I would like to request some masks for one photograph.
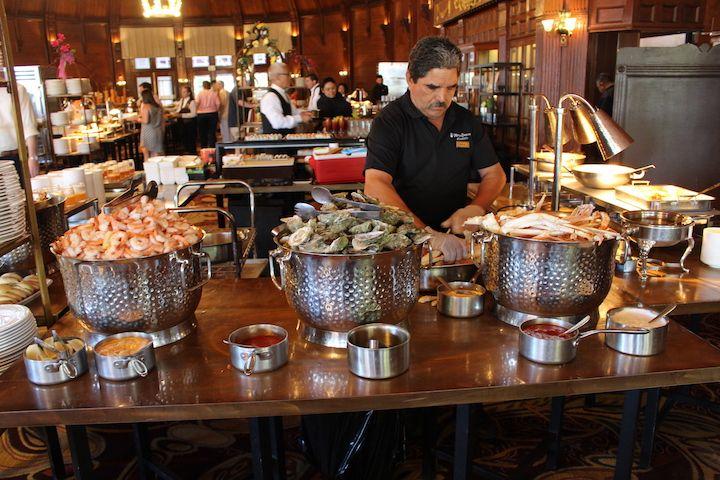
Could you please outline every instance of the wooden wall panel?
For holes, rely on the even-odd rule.
[[[320,77],[329,76],[338,77],[338,72],[344,65],[341,31],[342,23],[342,16],[338,13],[324,16],[324,24],[321,15],[302,17],[303,53],[313,61],[317,68],[317,73]]]
[[[464,43],[490,43],[498,41],[498,8],[491,8],[479,12],[475,15],[471,16],[464,20]]]
[[[677,0],[636,0],[625,2],[617,0],[591,0],[589,12],[590,31],[637,30],[648,32],[671,32],[694,31],[702,30],[707,2],[717,2],[717,0]]]
[[[352,19],[353,17],[352,29],[354,53],[353,67],[354,65],[353,79],[356,86],[361,86],[369,91],[373,84],[377,71],[378,62],[387,60],[385,54],[386,50],[385,37],[381,27],[384,20],[384,10],[382,6],[370,7],[370,22],[368,22],[368,8],[357,8],[353,10]],[[370,28],[368,33],[368,24]]]
[[[707,0],[706,10],[704,17],[704,32],[715,32],[720,31],[720,0]]]
[[[9,27],[13,40],[13,54],[14,60],[17,65],[46,65],[48,60],[47,55],[45,38],[44,25],[42,21],[30,20],[20,18],[9,22]]]
[[[76,63],[68,68],[68,75],[73,76],[90,77],[96,85],[103,86],[114,81],[113,70],[113,61],[110,54],[109,44],[110,40],[107,35],[107,25],[95,24],[85,25],[84,29],[82,24],[63,21],[57,21],[57,31],[64,33],[71,46],[76,49]]]

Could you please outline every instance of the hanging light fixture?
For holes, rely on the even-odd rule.
[[[182,0],[141,0],[141,3],[143,11],[143,16],[147,18],[180,17],[181,15]]]
[[[558,13],[558,18],[554,19],[551,18],[542,20],[541,23],[545,32],[552,32],[553,30],[560,35],[560,42],[561,46],[566,46],[568,42],[568,38],[570,37],[577,26],[577,19],[571,16],[571,12],[563,10]]]

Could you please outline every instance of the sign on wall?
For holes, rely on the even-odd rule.
[[[466,13],[474,9],[482,6],[486,4],[492,3],[493,0],[435,0],[433,3],[433,24],[437,26],[441,25]]]

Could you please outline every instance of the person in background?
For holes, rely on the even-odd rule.
[[[319,114],[321,118],[341,116],[352,116],[352,107],[344,98],[337,94],[337,85],[333,79],[329,77],[323,80],[321,84],[321,90],[322,94],[317,103]]]
[[[18,150],[17,136],[15,120],[13,113],[13,99],[7,83],[3,81],[0,84],[0,160],[12,160],[17,170],[22,179],[20,160]],[[21,112],[23,131],[27,148],[30,176],[33,177],[39,174],[39,164],[37,151],[38,133],[36,117],[29,95],[24,86],[18,84],[18,95]]]
[[[349,90],[349,87],[343,82],[342,82],[337,85],[337,94],[341,96],[343,98],[347,98]]]
[[[613,112],[614,92],[614,82],[611,76],[606,73],[600,73],[596,80],[596,86],[601,94],[596,107],[604,111],[609,115],[612,116]]]
[[[214,84],[214,88],[220,100],[219,118],[221,137],[223,142],[228,142],[232,141],[228,123],[229,105],[229,93],[224,87],[224,81],[219,80]]]
[[[184,84],[181,88],[181,98],[176,111],[180,118],[181,132],[182,140],[184,148],[184,153],[189,154],[197,154],[197,105],[190,87]]]
[[[383,82],[383,75],[377,75],[370,97],[370,101],[376,104],[380,103],[383,97],[388,95],[389,91],[387,86]]]
[[[271,87],[263,97],[260,102],[260,110],[262,122],[263,133],[278,133],[282,134],[293,133],[296,127],[299,123],[308,122],[312,119],[312,113],[308,111],[299,112],[292,104],[286,92],[291,80],[288,68],[284,63],[273,63],[268,70],[268,76]]]
[[[142,91],[141,95],[142,105],[139,114],[141,126],[140,140],[145,162],[151,157],[162,155],[164,152],[163,142],[164,138],[163,123],[164,121],[162,107],[156,102],[151,91],[146,89]]]
[[[320,97],[320,88],[318,76],[314,73],[309,73],[304,79],[304,83],[307,89],[308,88],[310,92],[310,97],[309,95],[307,110],[317,110],[317,103]]]
[[[201,148],[214,148],[216,143],[216,133],[219,116],[218,114],[221,104],[220,98],[217,93],[211,89],[211,83],[208,81],[204,81],[202,91],[196,96],[197,110],[197,121]]]
[[[259,106],[253,100],[251,88],[239,88],[235,86],[229,95],[228,110],[228,125],[231,136],[231,141],[236,140],[239,136],[240,127],[247,121],[249,111]]]
[[[140,109],[142,105],[142,91],[148,91],[152,93],[153,98],[158,106],[162,109],[162,104],[160,99],[158,95],[154,92],[152,84],[148,82],[144,82],[139,85],[139,103],[138,108]]]

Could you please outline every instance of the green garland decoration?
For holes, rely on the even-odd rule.
[[[262,45],[266,46],[267,54],[272,64],[283,59],[283,55],[277,47],[277,39],[269,39],[269,29],[266,24],[259,22],[253,26],[251,30],[247,31],[248,36],[242,48],[238,53],[237,58],[237,68],[243,72],[251,71],[253,67],[253,60],[251,52],[254,49]]]

